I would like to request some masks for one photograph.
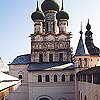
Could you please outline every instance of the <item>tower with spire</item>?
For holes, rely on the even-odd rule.
[[[83,40],[83,36],[82,25],[82,21],[81,23],[81,28],[80,33],[80,37],[76,51],[75,56],[75,61],[76,67],[80,70],[87,68],[89,63],[87,57],[85,50],[85,48]]]
[[[82,26],[82,22],[81,25],[80,37],[76,51],[75,56],[82,56],[86,55],[84,45],[82,35],[83,35]]]
[[[85,45],[82,38],[83,33],[82,30],[82,23],[81,25],[81,29],[80,34],[81,34],[78,44],[75,55],[75,63],[79,70],[81,70],[89,68],[93,66],[95,66],[99,63],[100,63],[100,62],[99,62],[98,62],[100,58],[99,53],[100,55],[100,49],[94,45],[93,40],[92,34],[93,34],[91,31],[91,26],[88,18],[88,22],[86,26],[87,31],[85,33]],[[86,54],[86,48],[88,52]]]

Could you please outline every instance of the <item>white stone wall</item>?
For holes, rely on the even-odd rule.
[[[85,100],[85,96],[86,96],[87,100],[100,100],[100,85],[92,84],[92,83],[88,83],[88,82],[78,82],[78,100]],[[79,93],[79,92],[81,92]],[[80,94],[80,95],[79,95]]]
[[[10,70],[9,74],[18,78],[19,78],[19,75],[22,75],[22,83],[18,88],[17,90],[12,92],[13,93],[9,93],[11,94],[7,96],[7,100],[29,100],[29,96],[28,83],[28,73],[27,69],[28,65],[10,65],[9,68],[10,66]]]
[[[29,100],[39,100],[39,99],[44,97],[44,96],[50,100],[63,100],[61,99],[66,100],[75,100],[75,81],[70,82],[70,75],[74,72],[70,71],[69,72],[67,71],[37,71],[35,72],[30,72],[28,73],[29,89]],[[50,75],[50,82],[45,82],[45,77],[46,75]],[[42,82],[38,82],[38,75],[42,75],[43,80]],[[66,78],[65,82],[62,82],[61,80],[61,76],[64,74]],[[54,82],[54,75],[57,75],[58,79],[58,81],[56,82]]]
[[[18,78],[19,78],[19,75],[22,75],[22,80],[25,84],[28,80],[28,73],[27,69],[28,65],[11,65],[9,66],[10,68],[9,74]]]
[[[29,100],[29,95],[28,84],[26,83],[24,83],[18,87],[17,90],[14,91],[9,94],[6,98],[8,100]]]

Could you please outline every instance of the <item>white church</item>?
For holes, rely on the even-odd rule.
[[[62,7],[60,11],[58,4],[53,0],[44,0],[44,1],[41,6],[42,10],[41,12],[38,6],[38,1],[36,11],[32,13],[31,17],[34,23],[33,22],[34,28],[34,32],[31,33],[34,33],[30,35],[31,39],[31,54],[23,55],[19,56],[16,58],[14,60],[10,65],[10,75],[12,75],[21,79],[22,79],[22,84],[17,91],[8,96],[8,100],[75,100],[75,83],[74,78],[75,68],[73,64],[72,63],[72,47],[70,46],[70,42],[71,34],[68,30],[68,21],[69,17],[68,13],[63,10],[63,1],[62,3]]]
[[[77,100],[77,90],[76,85],[77,87],[77,82],[75,81],[76,77],[76,68],[74,63],[73,65],[73,61],[72,48],[70,44],[71,34],[72,36],[71,32],[68,32],[68,28],[69,22],[68,24],[69,17],[68,13],[64,11],[63,4],[63,0],[62,1],[62,8],[60,9],[58,4],[53,0],[44,0],[41,6],[42,12],[39,8],[38,3],[37,1],[37,6],[36,11],[32,13],[31,18],[33,20],[34,30],[31,35],[30,33],[31,41],[31,53],[29,54],[18,56],[15,58],[11,64],[9,64],[10,68],[10,70],[9,74],[21,79],[22,83],[22,84],[16,91],[11,93],[10,95],[5,98],[8,100]],[[85,53],[84,50],[82,37],[79,43],[79,44],[82,54]]]

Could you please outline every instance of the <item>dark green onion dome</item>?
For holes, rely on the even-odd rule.
[[[59,5],[53,0],[46,0],[42,3],[41,7],[43,12],[49,11],[50,10],[59,11]]]
[[[33,12],[31,16],[31,18],[33,21],[38,20],[44,20],[44,14],[40,11],[38,5],[38,1],[37,4],[36,12]]]
[[[63,19],[67,19],[68,21],[69,17],[68,13],[62,10],[60,11],[56,14],[57,21],[58,20]]]
[[[62,1],[62,6],[61,11],[59,11],[56,15],[57,20],[63,19],[67,19],[68,21],[69,17],[68,13],[63,10],[63,0]]]

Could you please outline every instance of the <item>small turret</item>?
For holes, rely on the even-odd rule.
[[[63,2],[63,0],[62,1],[62,6],[61,11],[59,11],[56,15],[56,17],[58,21],[59,32],[62,33],[66,33],[67,31],[66,32],[67,29],[69,16],[67,12],[64,11]]]
[[[36,11],[32,13],[31,18],[34,22],[34,33],[39,34],[43,33],[43,27],[44,15],[39,9],[38,4],[38,0],[37,2],[37,6]]]
[[[39,10],[38,1],[37,2],[37,6],[36,11],[32,13],[31,18],[34,22],[37,20],[44,20],[44,14]]]
[[[64,7],[63,0],[62,1],[62,6],[61,11],[58,12],[56,16],[57,20],[66,19],[67,19],[68,21],[69,17],[68,13],[64,11]]]

